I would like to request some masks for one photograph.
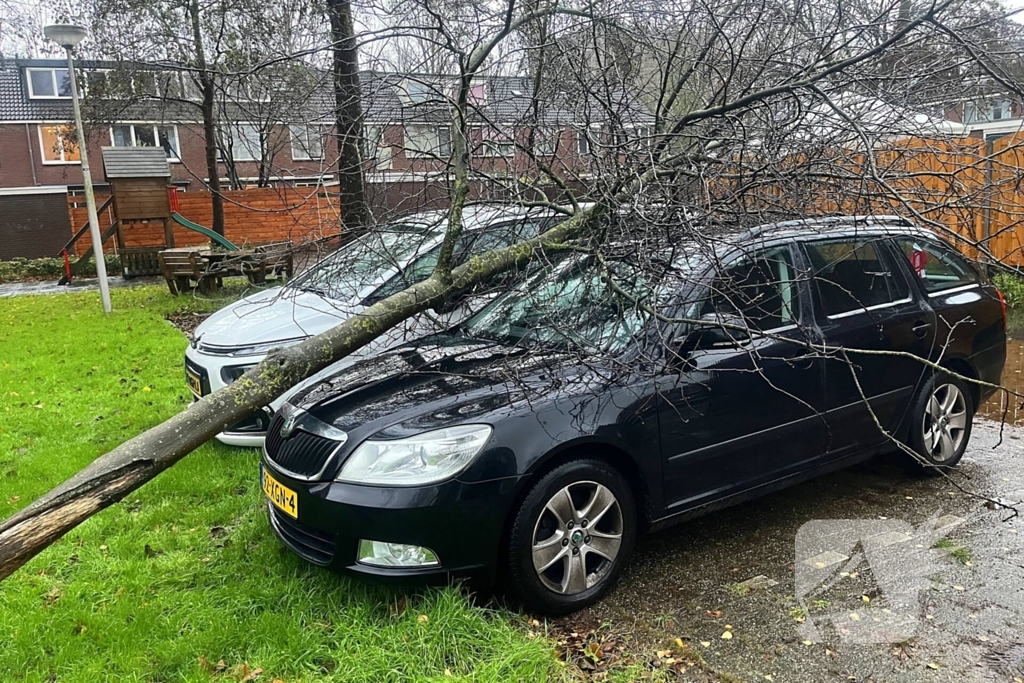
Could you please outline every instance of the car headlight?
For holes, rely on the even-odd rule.
[[[246,364],[248,365],[234,366],[226,366],[221,369],[221,377],[225,384],[230,384],[240,378],[244,373],[253,368],[256,367],[256,364]]]
[[[486,425],[464,425],[432,431],[406,438],[393,440],[368,440],[361,444],[346,461],[335,480],[345,482],[394,486],[409,486],[435,483],[452,477],[466,468],[490,439],[492,428]]]

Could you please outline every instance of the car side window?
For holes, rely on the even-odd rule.
[[[910,262],[912,268],[919,278],[927,292],[931,293],[978,282],[980,277],[964,257],[944,245],[929,240],[909,237],[900,237],[895,240],[900,249]]]
[[[510,245],[522,239],[527,239],[536,235],[541,227],[535,220],[530,222],[509,224],[482,231],[475,231],[463,233],[456,242],[453,254],[453,266],[463,265],[471,256],[497,248]],[[399,292],[413,284],[423,281],[432,274],[439,258],[441,244],[418,257],[376,290],[363,301],[363,305],[372,305]]]
[[[817,298],[823,313],[828,317],[897,301],[909,297],[909,286],[901,274],[894,273],[890,263],[884,256],[884,246],[876,239],[863,238],[822,241],[805,243],[805,248],[812,267],[814,286]]]
[[[796,273],[789,247],[777,247],[753,254],[726,268],[712,282],[708,298],[700,311],[701,315],[714,313],[739,316],[750,329],[764,332],[795,324],[799,318],[800,304]]]

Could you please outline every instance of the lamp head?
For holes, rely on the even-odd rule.
[[[87,35],[87,31],[84,27],[68,24],[57,24],[45,26],[43,32],[46,37],[65,48],[71,49],[78,45]]]

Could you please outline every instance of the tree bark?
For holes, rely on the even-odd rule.
[[[211,194],[213,224],[210,228],[221,236],[225,236],[223,201],[219,175],[215,95],[215,81],[208,68],[203,45],[198,0],[190,0],[188,7],[196,58],[200,87],[202,94],[202,103],[201,107],[203,122],[205,156],[208,178],[207,184]]]
[[[527,262],[538,251],[555,251],[587,225],[588,219],[596,214],[596,207],[574,216],[536,238],[477,256],[451,271],[446,283],[436,275],[384,300],[326,332],[294,346],[279,350],[227,387],[202,398],[181,413],[110,451],[33,503],[0,523],[0,581],[7,577],[35,555],[95,513],[119,501],[232,424],[265,405],[306,378],[366,345],[387,329],[445,299],[448,293],[464,290],[499,273]]]
[[[336,110],[335,133],[338,150],[338,166],[341,222],[343,229],[349,231],[362,229],[368,223],[368,208],[365,197],[364,166],[360,146],[362,138],[362,114],[358,70],[358,56],[350,0],[327,0],[327,7],[330,23],[333,48],[333,84]]]

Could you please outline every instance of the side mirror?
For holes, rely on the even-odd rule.
[[[690,335],[695,348],[701,349],[718,348],[729,348],[741,345],[750,340],[750,335],[745,323],[740,316],[717,313],[710,313],[701,317],[699,324],[695,326]]]

